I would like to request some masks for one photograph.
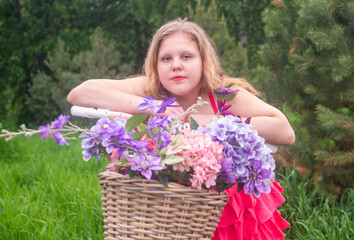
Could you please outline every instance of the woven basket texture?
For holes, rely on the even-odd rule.
[[[228,196],[224,193],[220,193],[210,190],[199,190],[190,188],[174,183],[169,183],[168,189],[158,181],[145,179],[136,177],[130,180],[128,175],[123,175],[113,172],[104,172],[100,174],[100,186],[102,190],[102,199],[104,222],[104,232],[106,240],[114,239],[127,240],[172,240],[186,239],[191,240],[210,239],[218,223],[222,211],[228,200]]]

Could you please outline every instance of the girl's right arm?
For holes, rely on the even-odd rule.
[[[67,97],[67,101],[71,104],[86,107],[101,108],[113,111],[123,112],[131,114],[142,113],[137,108],[140,103],[144,102],[142,98],[145,96],[143,88],[145,77],[135,77],[130,79],[120,80],[96,79],[88,80],[71,90]]]

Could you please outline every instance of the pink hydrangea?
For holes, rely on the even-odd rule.
[[[112,152],[111,157],[110,155],[111,163],[108,163],[110,173],[111,172],[116,172],[117,170],[117,165],[113,164],[118,160],[119,156],[118,153],[118,149],[114,149]]]
[[[200,132],[193,132],[185,130],[180,134],[181,138],[175,146],[168,146],[166,153],[166,155],[176,154],[178,156],[183,157],[183,161],[177,164],[172,165],[174,170],[185,171],[189,171],[193,168],[191,179],[192,187],[196,188],[201,189],[203,184],[208,188],[212,186],[216,185],[216,181],[217,175],[221,169],[221,162],[223,159],[223,145],[217,142],[212,140],[208,134]]]

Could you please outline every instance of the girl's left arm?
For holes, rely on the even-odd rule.
[[[251,117],[251,123],[258,132],[260,136],[264,137],[266,142],[272,144],[280,146],[285,145],[292,145],[295,141],[295,135],[294,131],[286,117],[283,113],[276,108],[266,103],[246,90],[244,89],[240,89],[235,98],[231,102],[232,106],[230,109],[232,113],[236,116],[240,116],[244,121],[247,117]]]

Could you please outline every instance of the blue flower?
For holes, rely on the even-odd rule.
[[[156,100],[150,97],[145,97],[142,99],[146,102],[145,103],[141,103],[138,107],[139,111],[143,111],[149,108],[155,113],[163,113],[165,112],[167,107],[179,107],[179,105],[170,105],[176,101],[176,99],[174,98],[167,98],[162,101],[160,105],[159,104]]]

